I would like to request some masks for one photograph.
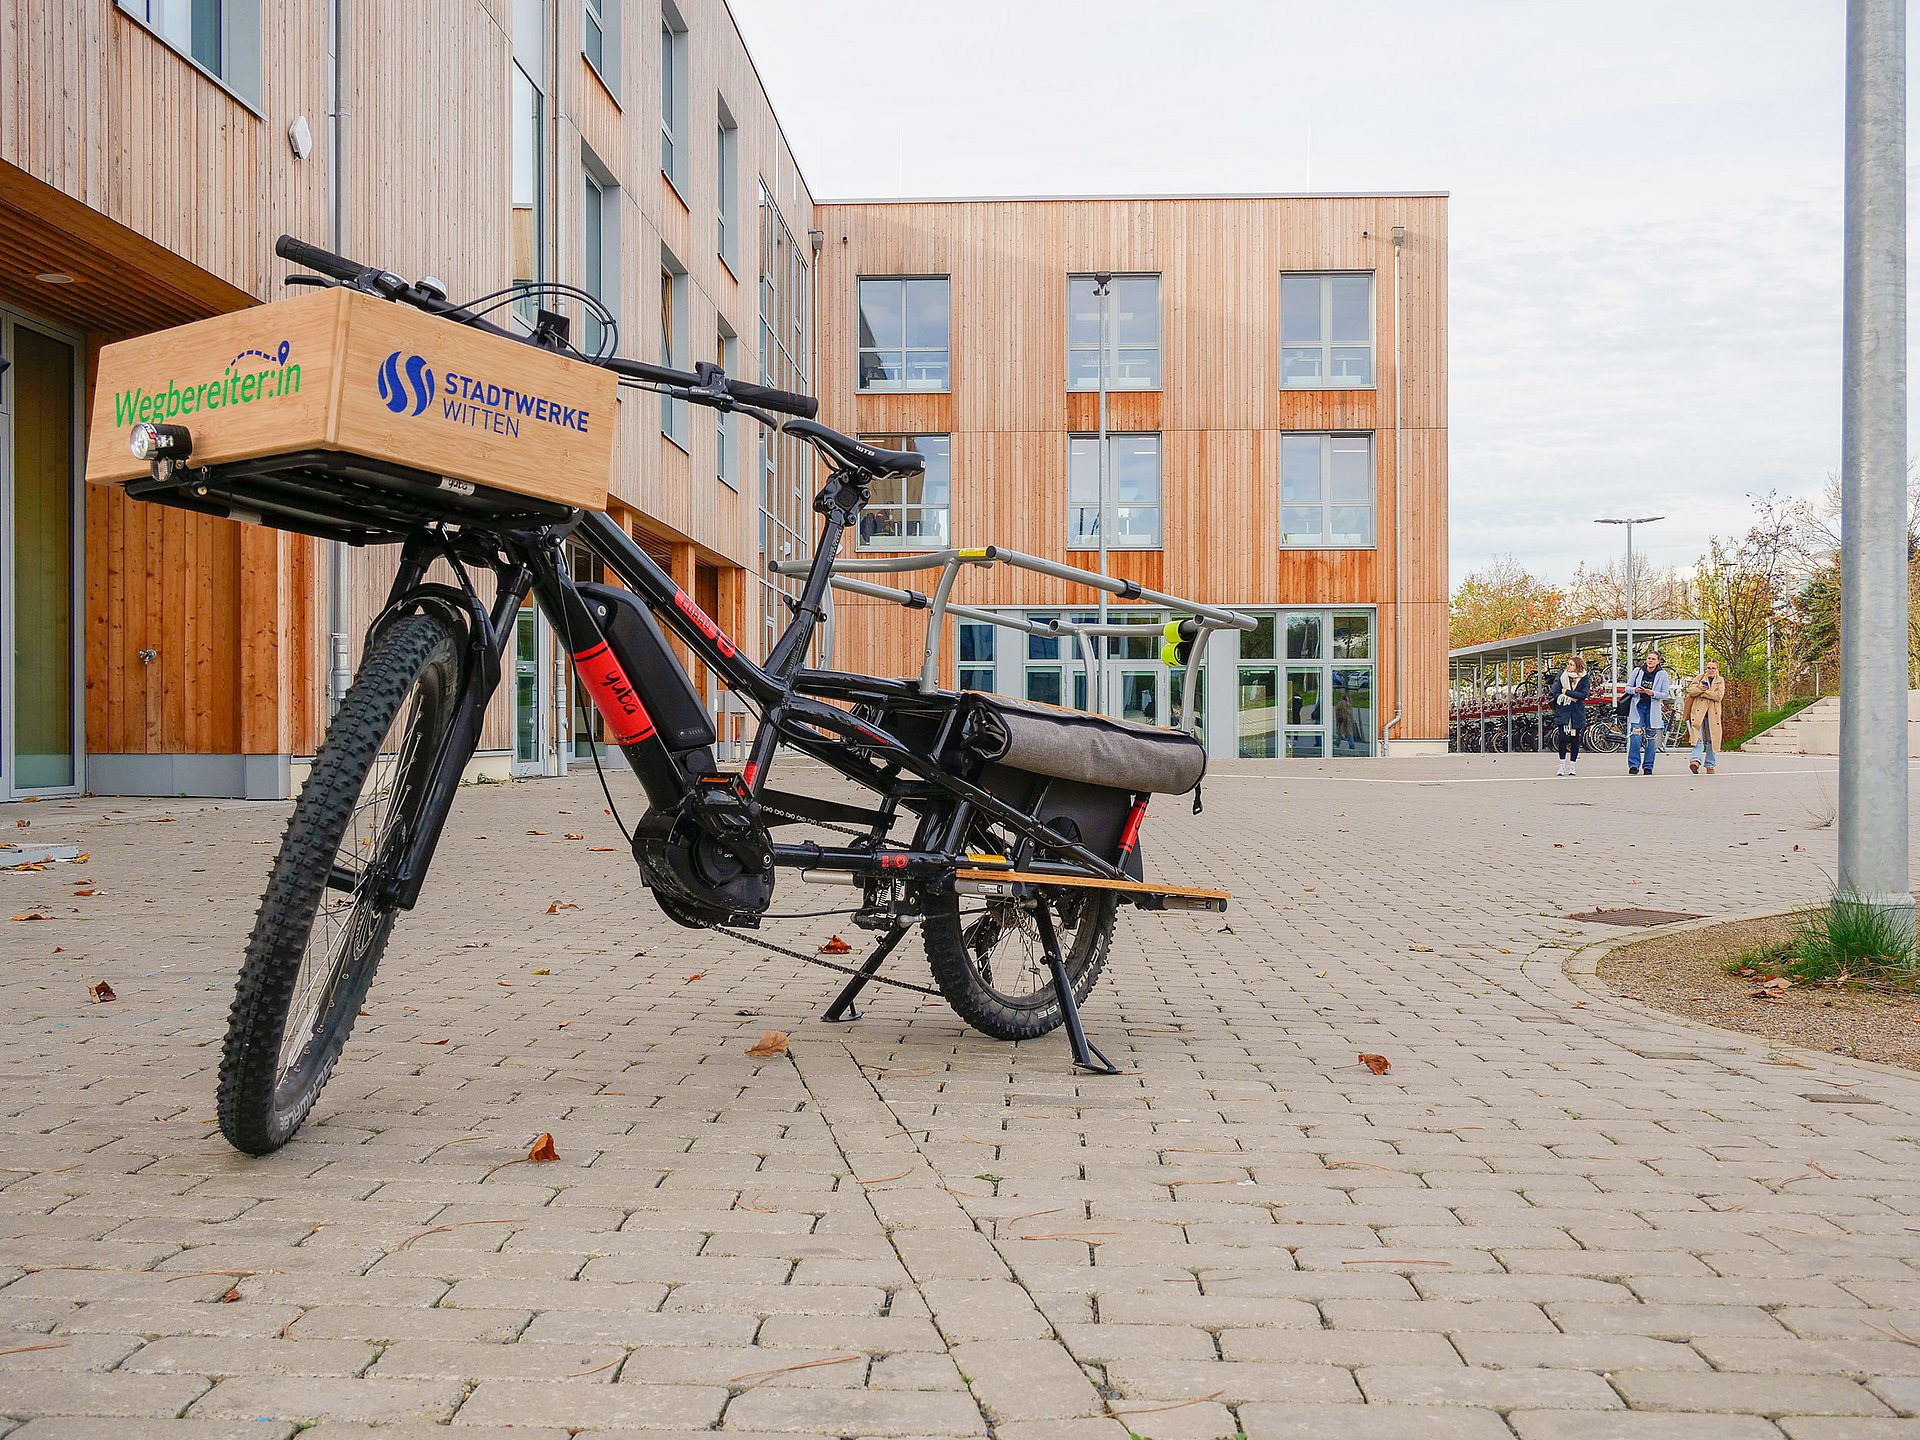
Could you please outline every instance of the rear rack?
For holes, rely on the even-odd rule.
[[[564,506],[345,452],[308,450],[207,467],[155,465],[166,474],[126,481],[127,496],[179,508],[358,545],[398,542],[421,527],[440,522],[496,526],[503,529],[528,528],[565,521],[573,512]]]
[[[1144,588],[1134,582],[997,546],[948,549],[907,556],[854,558],[834,562],[831,583],[834,589],[929,612],[918,689],[927,695],[937,691],[945,617],[950,616],[1037,636],[1073,638],[1091,677],[1097,673],[1104,657],[1095,655],[1094,637],[1139,639],[1145,627],[1119,624],[1084,624],[1062,619],[1037,621],[1021,616],[951,602],[951,593],[962,568],[986,568],[998,563],[1189,614],[1195,623],[1192,645],[1202,653],[1212,633],[1231,628],[1250,632],[1259,622],[1247,614]],[[887,586],[856,578],[860,575],[912,573],[939,570],[931,596],[917,590]],[[1198,722],[1193,703],[1199,665],[1185,666],[1180,713],[1187,729],[1197,735]],[[804,561],[772,562],[767,569],[782,576],[804,575],[810,567]],[[1086,709],[1097,710],[1099,686],[1088,685]],[[827,635],[831,646],[832,612],[829,605]]]

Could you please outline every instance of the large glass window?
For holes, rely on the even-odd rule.
[[[1106,384],[1109,390],[1158,390],[1162,385],[1160,286],[1159,275],[1111,276],[1106,301],[1108,308]],[[1094,276],[1070,276],[1068,282],[1068,389],[1091,390],[1098,388],[1100,375],[1101,303]]]
[[[983,622],[961,622],[958,626],[958,673],[959,687],[964,690],[991,692],[996,688],[994,663],[997,627]]]
[[[738,446],[736,417],[729,411],[715,409],[716,449],[716,474],[720,481],[736,491],[739,487],[737,468],[737,450]],[[736,373],[739,363],[739,342],[723,318],[718,323],[715,350],[715,362],[730,376]]]
[[[811,394],[811,280],[803,246],[797,245],[765,181],[758,186],[760,299],[758,356],[760,384],[805,394]],[[814,452],[799,437],[757,428],[759,436],[761,546],[763,561],[805,560],[809,555],[812,515],[809,504]],[[799,580],[776,576],[762,567],[758,574],[763,657],[787,612],[780,597],[798,595]]]
[[[1156,434],[1109,434],[1108,439],[1108,549],[1156,549],[1162,546],[1162,438]],[[1077,436],[1070,439],[1068,490],[1069,520],[1068,547],[1075,549],[1098,548],[1101,529],[1101,492],[1098,436]]]
[[[661,36],[661,171],[684,195],[687,176],[687,64],[687,27],[671,3],[662,7]]]
[[[683,266],[663,247],[660,289],[660,364],[678,369],[687,370],[688,300],[688,278]],[[688,442],[687,414],[689,402],[662,393],[662,433],[686,449]]]
[[[616,200],[617,188],[606,181],[593,165],[585,165],[582,172],[582,286],[616,316],[620,313],[616,288],[619,269],[616,237],[618,208]],[[607,328],[597,315],[587,312],[581,334],[581,349],[588,355],[598,354],[608,341]]]
[[[259,105],[260,75],[260,0],[117,0],[120,9],[140,21],[164,42],[251,105]]]
[[[738,129],[723,101],[720,106],[717,134],[716,185],[717,195],[716,248],[718,254],[731,268],[737,261],[738,158]]]
[[[925,456],[925,469],[920,475],[883,477],[872,482],[869,503],[862,512],[859,531],[859,548],[873,550],[939,549],[949,545],[950,473],[950,439],[944,435],[883,435],[864,437],[868,442],[889,449],[915,450]]]
[[[1375,522],[1373,437],[1369,434],[1295,433],[1282,436],[1281,473],[1281,545],[1305,547],[1366,547],[1375,544]]]
[[[948,277],[860,279],[858,286],[858,388],[863,391],[948,391],[951,383],[950,318],[950,289]]]
[[[1374,617],[1371,611],[1307,611],[1258,615],[1258,628],[1224,637],[1238,645],[1237,753],[1244,757],[1325,758],[1372,755],[1375,735],[1375,667],[1372,662]]]
[[[1373,274],[1366,273],[1282,275],[1281,288],[1281,384],[1289,388],[1353,388],[1374,386],[1373,333]]]
[[[513,284],[536,283],[545,279],[544,147],[543,140],[544,96],[517,51],[510,75],[511,107],[510,247]],[[533,326],[540,301],[534,297],[523,297],[515,301],[515,313],[529,327]]]

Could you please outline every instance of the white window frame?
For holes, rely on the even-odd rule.
[[[936,503],[907,501],[905,488],[912,478],[892,477],[875,480],[870,487],[873,496],[863,508],[857,545],[859,551],[894,552],[946,549],[952,542],[952,436],[944,433],[893,434],[864,436],[867,442],[889,449],[912,449],[928,455],[924,442],[936,442],[943,447],[946,472],[946,500]],[[868,537],[867,517],[893,516],[899,523],[900,534]],[[906,535],[908,522],[917,518],[924,530],[930,518],[939,516],[938,534]],[[881,498],[893,494],[900,498]]]
[[[581,265],[582,287],[598,298],[618,323],[622,313],[619,290],[620,262],[620,188],[597,157],[582,145]],[[592,335],[590,324],[583,322],[579,338],[582,351],[594,354],[605,338]],[[587,237],[597,230],[601,257],[596,268],[591,262]]]
[[[1109,477],[1114,473],[1112,450],[1117,444],[1151,438],[1155,443],[1159,465],[1156,477],[1157,497],[1151,506],[1132,503],[1123,506],[1116,495],[1106,508],[1114,512],[1121,510],[1152,510],[1154,518],[1151,540],[1144,540],[1109,532],[1107,547],[1109,551],[1124,550],[1151,551],[1164,549],[1166,492],[1165,481],[1165,446],[1163,432],[1110,431],[1107,436]],[[1088,512],[1099,512],[1102,508],[1097,494],[1093,504],[1076,502],[1073,496],[1074,456],[1077,448],[1091,452],[1095,466],[1096,491],[1098,484],[1099,435],[1075,433],[1068,437],[1068,467],[1066,548],[1077,551],[1091,551],[1099,549],[1099,530],[1087,531],[1081,522]]]
[[[737,426],[732,411],[715,410],[716,444],[716,478],[735,492],[739,491]],[[723,316],[717,319],[716,344],[716,361],[729,376],[735,375],[739,365],[739,340]]]
[[[1158,271],[1111,274],[1112,282],[1150,280],[1154,283],[1154,307],[1153,372],[1150,377],[1134,378],[1123,375],[1120,363],[1121,349],[1138,350],[1145,347],[1133,343],[1123,347],[1116,332],[1109,326],[1106,387],[1108,391],[1161,391],[1164,387],[1164,308],[1162,276]],[[1100,347],[1098,337],[1091,343],[1075,343],[1072,337],[1072,318],[1075,286],[1085,285],[1091,291],[1097,283],[1093,274],[1070,274],[1067,278],[1067,390],[1078,392],[1093,392],[1099,389],[1097,373],[1091,381],[1076,381],[1074,359],[1077,354],[1092,353],[1097,368]]]
[[[1279,309],[1279,388],[1293,390],[1372,390],[1378,387],[1377,303],[1378,297],[1377,274],[1372,271],[1288,271],[1281,274]],[[1334,351],[1358,348],[1351,342],[1334,342],[1330,336],[1332,309],[1332,283],[1335,279],[1365,278],[1368,285],[1368,337],[1366,342],[1368,379],[1364,382],[1350,382],[1333,378]],[[1289,345],[1285,339],[1286,312],[1284,299],[1287,280],[1319,280],[1318,322],[1320,374],[1314,379],[1291,381],[1287,378],[1286,355],[1288,350],[1314,348],[1309,345]]]
[[[857,277],[854,295],[855,307],[856,367],[857,390],[861,393],[950,393],[952,389],[953,365],[952,348],[952,291],[950,275],[875,275]],[[947,343],[941,347],[925,346],[907,347],[906,339],[907,285],[936,284],[944,287],[947,316]],[[876,343],[870,347],[859,345],[863,292],[868,285],[894,285],[899,287],[902,328],[896,343],[887,343],[896,337],[875,337]],[[901,358],[901,374],[898,381],[869,378],[862,356],[868,354],[898,354]],[[936,384],[929,380],[917,381],[913,378],[914,356],[931,357],[942,356],[941,377]]]
[[[1282,433],[1277,488],[1280,507],[1279,545],[1285,549],[1372,549],[1378,546],[1379,449],[1376,432],[1336,430],[1332,431],[1288,431]],[[1368,452],[1368,497],[1364,505],[1369,517],[1368,538],[1363,541],[1331,540],[1331,511],[1360,503],[1332,499],[1333,440],[1365,439]],[[1311,439],[1320,441],[1320,479],[1318,499],[1312,501],[1288,501],[1285,491],[1285,453],[1288,441]],[[1319,509],[1320,527],[1316,533],[1291,535],[1286,528],[1287,509],[1311,508]]]

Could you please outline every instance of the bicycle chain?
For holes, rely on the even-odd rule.
[[[709,927],[716,932],[768,951],[850,976],[861,976],[859,969],[781,946],[748,933],[718,925]],[[824,828],[864,839],[871,838],[869,829],[858,829],[797,814],[761,802],[761,810],[778,817]],[[934,988],[876,974],[865,977],[869,983],[877,983],[940,999],[942,993]]]
[[[710,927],[716,932],[775,953],[851,976],[859,976],[862,972],[854,967],[841,964],[781,946],[747,933],[722,926]],[[911,991],[915,993],[941,999],[941,993],[936,989],[876,974],[866,977],[868,981]]]

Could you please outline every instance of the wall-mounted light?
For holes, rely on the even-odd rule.
[[[74,283],[74,277],[64,272],[51,271],[37,274],[35,278],[39,282],[52,285],[65,285]]]
[[[293,153],[297,159],[305,160],[311,155],[313,148],[313,134],[307,118],[302,114],[296,116],[288,128],[288,140]]]

